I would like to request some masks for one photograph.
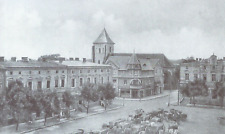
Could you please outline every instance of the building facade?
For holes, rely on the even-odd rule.
[[[67,88],[72,90],[79,94],[80,91],[83,85],[87,83],[91,83],[97,86],[100,84],[112,83],[112,71],[111,66],[107,65],[94,63],[86,61],[85,57],[82,62],[79,59],[63,61],[62,64],[67,66],[67,75],[68,79],[67,84],[68,82]]]
[[[3,94],[5,88],[5,84],[6,78],[5,80],[6,76],[5,78],[6,70],[6,69],[0,66],[0,94]]]
[[[65,65],[63,65],[53,62],[47,62],[33,61],[29,61],[25,59],[24,59],[20,61],[8,61],[0,62],[0,66],[1,64],[6,69],[5,76],[5,84],[7,88],[9,84],[9,83],[14,80],[19,80],[23,83],[25,87],[31,90],[43,89],[44,90],[55,90],[61,92],[61,91],[65,91],[67,83],[67,69]]]
[[[199,79],[205,81],[207,85],[210,89],[213,89],[214,87],[214,83],[218,81],[224,81],[225,79],[225,71],[224,67],[225,63],[225,59],[217,59],[217,56],[213,54],[210,58],[206,59],[196,58],[196,60],[192,60],[191,62],[185,62],[181,64],[180,69],[180,84],[182,85],[186,84],[190,81],[193,81]]]

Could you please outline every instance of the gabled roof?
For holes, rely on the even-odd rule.
[[[110,44],[115,44],[111,39],[105,29],[105,27],[99,36],[93,43],[94,44],[105,44],[103,43]]]
[[[168,59],[164,54],[146,54],[136,53],[137,58],[140,62],[140,59],[158,59],[159,61],[160,66],[167,68],[167,67],[171,68],[169,67],[174,67],[174,66]],[[129,53],[114,53],[110,55],[108,59],[116,58],[116,60],[119,60],[124,57],[129,57],[133,54]]]
[[[127,66],[128,65],[130,61],[128,60],[135,59],[136,59],[137,57],[138,62],[139,66],[140,64],[141,70],[154,70],[155,66],[159,63],[160,60],[158,59],[154,59],[140,58],[139,59],[137,55],[136,58],[132,58],[131,59],[132,55],[122,55],[124,56],[118,55],[112,55],[114,56],[109,56],[108,61],[107,59],[106,64],[111,63],[115,64],[119,69],[120,70],[126,70],[128,69]],[[137,62],[132,62],[135,63]],[[135,61],[137,60],[133,60]]]
[[[141,63],[139,62],[137,57],[135,53],[133,53],[130,57],[128,64],[134,64],[132,65],[139,64]]]

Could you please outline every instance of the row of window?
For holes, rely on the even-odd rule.
[[[94,73],[97,73],[99,71],[96,69],[95,68]],[[79,73],[83,73],[83,70],[79,70]],[[87,73],[91,73],[91,70],[87,70]],[[104,69],[101,69],[100,72],[104,72]],[[76,71],[72,70],[72,74],[74,74],[74,72]],[[107,72],[109,72],[109,69],[106,69]]]
[[[104,53],[105,49],[103,48],[101,49],[100,47],[98,50],[99,53]],[[109,52],[111,53],[112,52],[112,48],[110,46],[109,48]]]
[[[76,87],[76,79],[72,78],[71,81],[71,87]],[[42,89],[42,81],[38,81],[37,85],[37,89]],[[84,84],[84,80],[83,79],[85,78],[80,78],[79,81],[79,86],[82,86]],[[46,88],[48,89],[52,87],[50,87],[51,85],[51,81],[49,80],[47,80]],[[59,81],[57,78],[55,81],[55,88],[58,88],[59,86]],[[61,87],[64,87],[65,85],[65,81],[63,78],[61,81]],[[32,84],[33,84],[32,82],[28,82],[28,88],[31,89],[32,89]],[[90,83],[91,83],[91,78],[87,78],[87,82]],[[97,78],[94,78],[94,84],[97,84]],[[101,82],[103,85],[104,80],[103,76],[102,78],[101,76]],[[108,78],[108,83],[109,81],[109,76]]]
[[[216,81],[216,74],[212,74],[212,78],[211,76],[212,80],[212,81]],[[185,80],[189,80],[189,74],[187,72],[185,75]],[[206,81],[207,79],[207,78],[206,74],[203,74],[203,80]],[[194,80],[198,79],[198,74],[194,74]]]
[[[9,74],[12,75],[15,73],[13,71],[9,71]],[[29,74],[33,74],[35,72],[33,71],[29,71]],[[58,71],[57,69],[55,72],[56,74],[60,72]],[[19,71],[18,74],[22,74],[22,71]],[[39,75],[40,73],[41,75],[41,71],[37,71]],[[47,72],[48,73],[50,73],[49,69]],[[62,73],[66,72],[64,71],[63,69]]]
[[[218,67],[220,66],[216,66],[214,65],[210,68],[213,70],[214,70]],[[207,66],[202,66],[202,67],[205,71],[207,68]],[[187,69],[190,67],[186,66],[186,70]],[[224,68],[224,66],[222,66],[222,71]]]
[[[37,89],[42,89],[42,81],[38,81],[37,84]],[[29,81],[31,82],[28,82],[28,88],[32,90],[33,88],[33,82]],[[50,80],[47,80],[46,87],[48,90],[50,88],[51,82]],[[58,88],[59,86],[59,81],[57,78],[55,81],[55,88]],[[65,81],[63,78],[61,81],[61,86],[62,88],[65,87]]]

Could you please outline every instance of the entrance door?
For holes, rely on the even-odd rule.
[[[137,98],[138,96],[138,91],[134,90],[132,90],[132,98]]]

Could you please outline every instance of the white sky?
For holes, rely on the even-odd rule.
[[[134,48],[136,53],[164,53],[168,58],[172,59],[185,58],[189,56],[208,58],[213,52],[220,58],[225,57],[225,5],[224,0],[151,0],[147,1],[133,0],[47,0],[0,0],[0,56],[4,56],[8,59],[13,56],[19,57],[26,56],[33,58],[37,58],[42,55],[49,54],[58,53],[66,57],[84,57],[91,58],[91,49],[92,43],[98,36],[105,26],[111,38],[115,43],[115,52],[133,52]]]

